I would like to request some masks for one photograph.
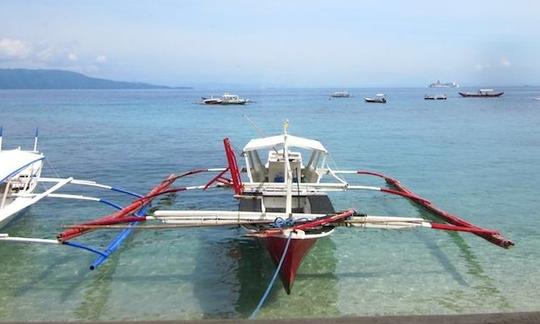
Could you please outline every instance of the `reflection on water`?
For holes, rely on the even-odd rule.
[[[496,307],[502,311],[510,309],[510,305],[506,298],[496,286],[494,279],[489,276],[484,270],[476,255],[461,234],[456,232],[448,231],[446,233],[450,236],[452,241],[459,251],[459,255],[467,269],[467,274],[473,277],[470,284],[452,262],[445,251],[430,239],[423,240],[429,248],[431,253],[440,263],[449,274],[460,284],[464,286],[470,287],[475,290],[477,295],[472,299],[478,303],[478,296],[488,299],[497,305]],[[463,311],[462,307],[455,302],[459,300],[459,304],[468,297],[462,290],[455,290],[451,292],[451,298],[442,297],[436,299],[442,305],[457,312]],[[440,220],[438,217],[422,207],[416,206],[422,217],[432,220]],[[481,301],[486,303],[486,300]]]
[[[253,312],[268,285],[275,270],[275,266],[263,245],[257,239],[243,236],[244,230],[240,228],[225,230],[229,237],[225,237],[222,230],[220,234],[213,230],[207,234],[216,238],[206,240],[197,253],[199,257],[194,271],[194,289],[203,313],[203,318],[246,318]],[[336,267],[335,250],[335,245],[330,239],[324,238],[317,241],[311,252],[305,258],[303,263],[299,269],[296,281],[290,296],[285,295],[281,282],[276,282],[259,316],[263,318],[275,313],[276,308],[282,308],[284,313],[290,305],[294,305],[294,316],[314,316],[318,314],[339,314],[335,305],[337,299],[336,280],[334,273]],[[315,286],[318,291],[324,291],[324,294],[314,294],[310,293]],[[323,313],[313,305],[325,305]]]

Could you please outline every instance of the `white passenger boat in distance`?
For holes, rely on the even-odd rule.
[[[435,82],[430,84],[429,87],[432,88],[456,88],[460,86],[456,83],[455,82],[441,83],[440,80],[438,80]]]
[[[220,97],[215,97],[211,96],[210,98],[204,97],[201,98],[201,102],[202,104],[211,105],[243,105],[251,101],[248,99],[243,98],[237,95],[226,93],[224,93],[224,95]]]

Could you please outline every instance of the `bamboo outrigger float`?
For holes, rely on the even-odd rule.
[[[338,226],[369,228],[400,229],[421,227],[440,230],[472,233],[500,247],[507,248],[515,244],[497,231],[477,226],[439,208],[428,200],[419,196],[395,179],[380,173],[365,171],[334,170],[327,164],[328,152],[319,141],[288,135],[286,122],[283,134],[251,140],[243,149],[242,154],[245,160],[245,167],[240,170],[232,145],[227,137],[223,140],[227,162],[226,168],[198,169],[179,174],[172,174],[145,195],[141,195],[101,185],[94,185],[130,194],[138,198],[124,208],[109,202],[118,211],[92,221],[67,226],[55,239],[47,239],[12,237],[7,234],[0,234],[0,240],[31,243],[42,243],[69,246],[84,249],[99,255],[89,268],[95,269],[106,260],[136,228],[143,229],[182,228],[220,226],[243,226],[247,231],[246,235],[258,238],[266,247],[275,263],[286,291],[290,294],[297,271],[303,259],[319,238],[329,236]],[[353,209],[336,211],[327,195],[328,192],[347,191],[366,190],[401,196],[422,207],[439,218],[441,222],[436,222],[416,217],[379,216],[362,214]],[[148,207],[155,198],[163,195],[192,190],[220,189],[231,188],[239,202],[238,211],[174,210],[159,210],[148,214]],[[122,230],[104,251],[78,243],[74,239],[99,229],[111,229]],[[366,186],[349,184],[341,177],[346,174],[379,177],[387,183],[387,187]],[[173,187],[174,183],[183,178],[211,172],[216,174],[210,181],[197,186]],[[310,155],[306,164],[299,150],[307,151]],[[261,153],[267,154],[266,164],[261,161]]]

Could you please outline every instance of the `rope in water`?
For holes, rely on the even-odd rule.
[[[291,239],[292,239],[292,231],[290,231],[288,236],[287,241],[280,260],[278,266],[277,266],[273,276],[265,292],[259,302],[257,306],[250,316],[249,319],[255,319],[267,298],[273,286],[282,266],[289,247]]]

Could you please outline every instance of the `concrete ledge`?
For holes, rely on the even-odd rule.
[[[89,323],[112,324],[128,323],[137,324],[145,324],[149,323],[168,324],[176,323],[183,324],[203,324],[226,323],[285,324],[320,324],[324,323],[347,324],[392,324],[396,323],[403,324],[478,324],[536,324],[540,323],[540,312],[519,312],[517,313],[500,313],[478,314],[456,315],[433,315],[411,316],[350,317],[309,319],[264,320],[240,320],[236,319],[222,320],[197,320],[175,321],[129,321],[125,322],[121,321],[71,321],[67,323]],[[41,323],[45,324],[58,322],[30,322],[33,323]],[[3,323],[29,323],[27,322],[0,322]]]

